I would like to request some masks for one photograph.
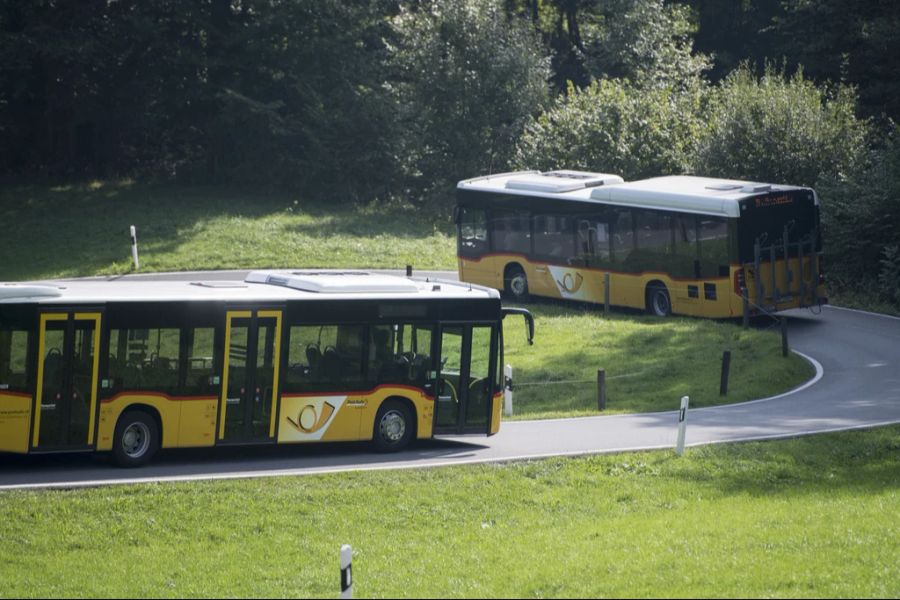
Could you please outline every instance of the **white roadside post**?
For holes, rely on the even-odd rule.
[[[132,245],[132,253],[135,271],[139,269],[139,263],[137,246],[136,235],[136,228],[133,224],[130,227],[130,233]]]
[[[353,595],[352,566],[352,547],[349,545],[342,545],[340,552],[341,586],[341,592],[339,598],[344,599],[352,599]]]
[[[686,429],[686,421],[689,402],[689,396],[684,396],[681,400],[681,406],[679,414],[677,443],[676,446],[676,452],[678,456],[682,456],[684,452]]]
[[[513,415],[513,401],[512,380],[513,374],[512,365],[506,364],[504,368],[504,415],[508,417]]]

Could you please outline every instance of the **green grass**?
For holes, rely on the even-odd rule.
[[[771,442],[691,448],[680,460],[671,450],[484,466],[219,482],[146,485],[69,491],[0,493],[0,597],[197,597],[335,597],[338,586],[338,554],[341,544],[353,544],[356,597],[896,597],[900,592],[900,492],[900,426]]]
[[[514,418],[543,418],[597,414],[597,369],[605,369],[607,382],[607,413],[644,412],[678,409],[682,395],[690,396],[692,407],[710,406],[772,396],[792,388],[814,376],[814,367],[798,356],[782,357],[780,336],[771,331],[745,330],[733,322],[719,322],[690,318],[658,318],[617,313],[605,319],[600,309],[570,304],[535,303],[528,306],[536,318],[535,346],[527,347],[522,319],[507,319],[504,326],[505,358],[514,368]],[[727,396],[719,396],[722,358],[724,350],[732,352]]]
[[[137,226],[141,272],[217,269],[312,267],[335,267],[403,268],[408,263],[419,269],[456,269],[455,235],[451,219],[401,205],[369,207],[306,202],[300,195],[268,195],[220,187],[193,187],[96,182],[92,184],[60,186],[18,186],[0,190],[0,222],[5,225],[0,241],[0,281],[127,273],[132,271],[129,225]]]

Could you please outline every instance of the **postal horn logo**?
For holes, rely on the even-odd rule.
[[[305,405],[299,412],[296,420],[287,415],[287,419],[290,424],[299,431],[305,433],[314,433],[320,430],[328,421],[336,409],[332,404],[325,402],[322,407],[320,414],[314,405],[310,404]]]
[[[573,294],[577,292],[581,288],[584,278],[580,273],[576,272],[574,275],[571,273],[567,273],[563,276],[562,281],[557,280],[557,284],[568,293]]]

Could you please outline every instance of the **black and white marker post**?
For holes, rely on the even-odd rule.
[[[341,587],[341,592],[339,598],[344,599],[352,599],[353,595],[352,588],[353,583],[352,578],[352,547],[349,545],[342,545],[340,553]]]
[[[133,224],[130,227],[130,232],[132,247],[132,253],[134,264],[135,271],[139,269],[139,263],[137,246],[136,235],[136,228]]]
[[[682,456],[684,452],[686,429],[686,420],[689,403],[689,396],[684,396],[681,400],[681,406],[679,414],[677,443],[676,446],[676,452],[678,456]]]

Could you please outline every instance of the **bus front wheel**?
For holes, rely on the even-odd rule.
[[[373,442],[376,450],[380,452],[397,452],[405,448],[411,440],[414,434],[415,425],[412,412],[406,403],[398,400],[388,400],[382,404],[376,416],[373,434]]]
[[[672,311],[670,296],[665,285],[661,283],[656,283],[648,285],[646,299],[647,309],[648,313],[660,317],[666,317],[671,315]]]
[[[124,413],[119,419],[116,426],[113,444],[113,455],[115,463],[122,467],[136,467],[141,466],[149,462],[160,448],[159,428],[156,421],[152,416],[141,410],[132,410]]]
[[[523,269],[518,264],[507,268],[505,279],[505,291],[510,298],[517,301],[525,301],[528,297],[528,284],[527,277]]]

